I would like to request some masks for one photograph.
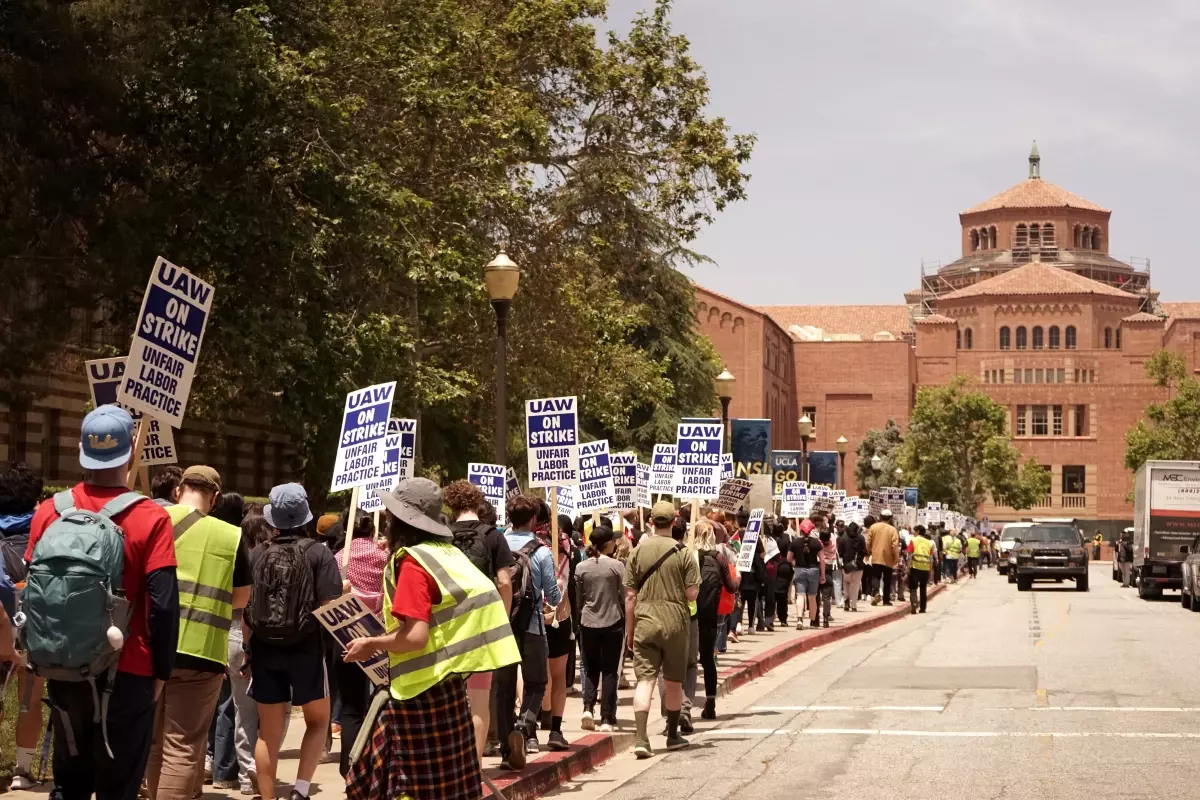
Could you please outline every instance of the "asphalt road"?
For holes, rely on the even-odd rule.
[[[1092,568],[1090,593],[1075,592],[1074,584],[1036,584],[1033,592],[1021,593],[992,570],[932,601],[927,615],[911,617],[805,655],[721,702],[722,719],[693,737],[693,748],[637,763],[628,752],[555,795],[616,800],[752,798],[1039,798],[1070,799],[1200,797],[1200,775],[1196,768],[1200,738],[1200,617],[1181,608],[1174,592],[1152,603],[1111,581],[1108,564]]]

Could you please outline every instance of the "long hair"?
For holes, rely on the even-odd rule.
[[[696,553],[715,549],[716,543],[714,526],[707,520],[701,519],[693,525],[686,538],[686,545],[689,550]]]

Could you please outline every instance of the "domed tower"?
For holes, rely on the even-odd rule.
[[[924,277],[923,293],[928,304],[930,293],[935,297],[976,283],[1030,262],[1042,262],[1068,270],[1143,297],[1147,296],[1148,274],[1108,255],[1111,211],[1042,179],[1040,155],[1035,141],[1028,158],[1028,177],[1014,186],[960,213],[962,257]]]

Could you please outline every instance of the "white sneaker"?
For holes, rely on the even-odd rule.
[[[605,732],[611,732],[617,729],[612,724],[608,723],[602,723],[599,727],[598,731]]]
[[[593,713],[585,710],[582,715],[581,722],[581,729],[587,731],[591,731],[595,729],[595,722]]]
[[[10,784],[10,790],[28,790],[36,788],[39,784],[33,780],[26,770],[16,770]]]

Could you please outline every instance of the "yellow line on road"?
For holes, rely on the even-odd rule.
[[[1037,699],[1037,706],[1041,708],[1047,708],[1049,705],[1047,689],[1039,689],[1036,691]]]

